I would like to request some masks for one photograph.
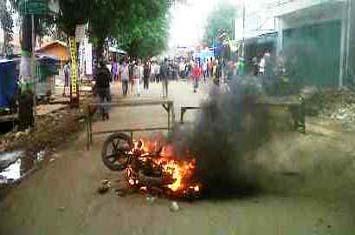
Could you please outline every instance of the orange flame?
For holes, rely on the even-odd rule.
[[[168,175],[173,179],[173,183],[166,185],[170,190],[177,193],[180,192],[184,192],[188,190],[191,190],[195,192],[199,192],[201,187],[197,184],[194,184],[192,179],[195,173],[196,163],[195,159],[191,157],[188,153],[182,158],[178,158],[175,153],[174,146],[169,144],[162,147],[160,154],[156,158],[152,159],[156,164],[161,165],[163,174]],[[159,141],[155,140],[156,141],[146,140],[141,139],[134,144],[136,150],[140,151],[142,157],[146,153],[152,153],[158,151]],[[179,160],[183,158],[185,160]]]

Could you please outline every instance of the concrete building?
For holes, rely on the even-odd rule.
[[[355,18],[354,11],[354,0],[265,0],[258,10],[252,14],[246,9],[244,24],[244,36],[247,49],[250,36],[257,39],[255,44],[257,45],[268,35],[273,35],[270,48],[276,55],[284,54],[289,60],[293,60],[295,70],[294,72],[305,85],[314,85],[322,87],[343,87],[350,80],[354,70],[351,68],[355,61],[354,50],[354,36],[355,29],[354,22]],[[255,20],[255,16],[262,21]]]

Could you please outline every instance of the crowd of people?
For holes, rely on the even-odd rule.
[[[120,81],[121,83],[123,97],[130,96],[141,97],[142,90],[148,92],[151,82],[162,83],[162,97],[167,99],[169,92],[169,80],[187,79],[192,81],[193,86],[192,88],[194,92],[198,91],[200,81],[211,81],[218,86],[223,77],[230,81],[238,72],[238,64],[231,62],[226,63],[223,59],[219,60],[215,58],[197,59],[186,60],[182,58],[179,62],[169,60],[166,58],[160,63],[154,60],[127,59],[127,58],[120,61],[113,59],[109,64],[100,59],[94,73],[95,85],[95,92],[99,99],[100,103],[111,102],[110,85],[113,82]],[[109,119],[108,111],[107,107],[101,107],[102,116],[103,120]],[[67,66],[65,69],[68,70]]]
[[[149,85],[151,82],[162,83],[162,95],[164,98],[168,97],[168,84],[170,80],[189,79],[193,82],[193,86],[194,92],[197,92],[200,80],[207,81],[207,79],[212,80],[215,84],[219,84],[219,81],[222,76],[222,71],[225,66],[224,61],[220,62],[216,59],[211,58],[203,60],[189,60],[189,61],[181,59],[180,62],[170,61],[166,58],[161,63],[149,60],[133,60],[125,59],[119,62],[115,59],[107,66],[111,74],[111,81],[122,81],[122,92],[123,96],[127,96],[129,94],[133,96],[140,96],[141,94],[142,82],[144,90],[149,90]]]

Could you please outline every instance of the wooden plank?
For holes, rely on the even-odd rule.
[[[296,97],[292,96],[290,97],[265,97],[258,100],[257,99],[257,104],[261,104],[273,106],[287,106],[300,105],[302,102]]]
[[[89,106],[101,106],[118,107],[123,107],[142,106],[161,105],[165,104],[172,105],[173,103],[173,101],[169,100],[133,100],[131,101],[122,101],[115,103],[100,103],[98,102],[90,103]]]
[[[8,115],[4,115],[0,116],[0,122],[7,122],[17,120],[18,116],[17,114],[12,114]]]
[[[194,109],[198,110],[196,109],[202,109],[202,107],[195,106],[197,107],[189,106],[182,106],[181,109],[190,110],[196,110]]]
[[[92,132],[93,135],[100,135],[113,133],[120,132],[135,132],[152,131],[165,130],[169,130],[169,128],[167,127],[158,127],[154,128],[141,128],[125,129],[112,130],[102,131]]]

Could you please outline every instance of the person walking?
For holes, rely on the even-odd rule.
[[[212,56],[209,61],[208,59],[207,69],[208,73],[208,77],[210,78],[213,77],[213,63]]]
[[[219,86],[218,68],[219,64],[218,65],[218,60],[216,60],[218,59],[214,60],[211,72],[212,78],[213,81],[215,85]]]
[[[118,79],[118,72],[119,72],[118,68],[118,64],[116,59],[114,56],[111,68],[111,72],[112,78],[113,81],[117,81]]]
[[[179,64],[179,76],[181,79],[185,78],[185,74],[184,73],[185,69],[185,65],[183,61],[181,60]]]
[[[150,61],[146,61],[143,68],[144,69],[143,73],[144,89],[147,90],[149,89],[149,80],[151,72],[151,66],[149,62]]]
[[[160,67],[160,78],[162,82],[163,94],[163,98],[167,98],[168,96],[168,61],[166,57],[164,60],[164,61]]]
[[[265,55],[260,59],[259,66],[259,76],[263,77],[265,72],[265,66],[266,64]]]
[[[154,69],[155,77],[155,81],[157,84],[160,80],[160,68],[161,68],[158,62],[156,62],[155,65]]]
[[[202,64],[202,71],[204,79],[204,83],[206,80],[207,75],[208,77],[208,67],[206,59],[205,59]]]
[[[131,90],[130,88],[130,93],[133,94],[134,86],[134,73],[135,61],[133,60],[134,61],[130,61],[128,66],[129,72],[129,82],[130,86]]]
[[[64,72],[64,82],[63,97],[66,96],[66,90],[69,86],[70,80],[70,62],[68,61],[64,66],[63,70]]]
[[[195,63],[193,66],[192,71],[192,75],[193,83],[194,93],[196,93],[199,83],[199,82],[201,75],[201,69],[199,65],[197,64],[199,63]]]
[[[106,103],[111,101],[110,88],[111,76],[110,72],[106,66],[104,61],[100,61],[99,63],[99,67],[96,72],[96,88],[100,99],[100,103]],[[101,105],[101,110],[102,120],[109,119],[109,116],[108,109],[107,105]]]
[[[139,61],[134,65],[134,69],[133,72],[134,70],[133,74],[134,73],[133,77],[135,90],[135,94],[136,96],[140,96],[140,81],[142,80],[143,72],[143,68],[140,63]]]
[[[129,75],[129,68],[128,63],[124,62],[123,62],[120,73],[121,74],[122,88],[123,96],[127,96],[128,91]]]
[[[252,59],[252,65],[253,71],[253,75],[256,76],[258,75],[259,67],[259,65],[258,60],[256,56],[255,55]]]

